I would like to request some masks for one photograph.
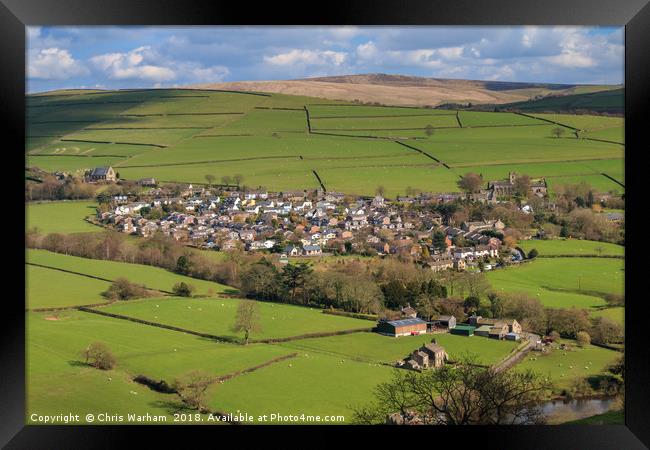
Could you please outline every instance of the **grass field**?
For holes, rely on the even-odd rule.
[[[408,336],[397,338],[393,338],[373,333],[356,333],[356,334],[299,340],[278,344],[285,347],[304,351],[321,353],[336,357],[374,363],[393,363],[406,357],[410,353],[435,338],[437,343],[443,346],[452,359],[460,357],[467,352],[475,354],[481,363],[489,365],[495,364],[507,356],[519,344],[509,341],[498,341],[477,336],[467,337],[448,334],[443,334],[419,336]]]
[[[513,267],[488,272],[486,275],[490,283],[497,292],[522,292],[540,300],[545,307],[564,308],[573,307],[586,308],[602,306],[606,304],[600,296],[588,295],[592,291],[602,295],[610,293],[617,294],[624,294],[624,262],[618,259],[600,258],[539,258],[539,259]]]
[[[458,191],[456,177],[468,171],[483,171],[485,179],[501,179],[511,170],[548,179],[550,185],[588,181],[598,190],[624,192],[622,187],[602,176],[602,171],[622,181],[624,149],[620,144],[573,138],[555,139],[551,137],[552,124],[539,119],[499,112],[459,111],[460,126],[454,110],[368,106],[354,105],[306,97],[276,94],[256,95],[210,91],[185,91],[167,89],[78,93],[68,96],[29,96],[28,163],[49,170],[76,170],[111,164],[127,179],[153,177],[162,181],[203,182],[207,173],[217,176],[243,174],[246,186],[262,186],[270,190],[311,189],[319,186],[311,170],[322,176],[326,188],[371,196],[381,183],[389,196],[401,194],[410,186],[424,191],[443,192]],[[619,142],[614,134],[622,129],[621,119],[581,115],[547,115],[585,129],[584,137]],[[433,167],[435,161],[395,143],[395,139],[404,139],[453,168],[446,173]],[[432,134],[423,130],[428,124],[436,128]],[[309,112],[312,134],[308,130],[306,107]],[[72,142],[68,139],[112,142]],[[609,161],[606,171],[601,168],[601,161]],[[153,144],[167,146],[163,148],[131,143]]]
[[[624,256],[624,247],[620,245],[610,243],[594,241],[571,239],[555,239],[551,240],[526,240],[520,241],[518,245],[527,253],[534,248],[539,252],[539,256],[575,255],[578,256],[582,255],[599,256]]]
[[[161,299],[134,300],[126,302],[115,303],[107,307],[103,307],[102,311],[143,319],[205,333],[231,338],[243,338],[243,333],[232,332],[230,328],[234,322],[238,303],[238,299],[206,299],[167,298]],[[295,336],[308,333],[327,332],[374,327],[373,322],[345,317],[322,314],[321,310],[290,305],[259,302],[261,331],[251,333],[251,339],[262,339]]]
[[[202,370],[216,377],[257,365],[291,352],[281,348],[267,345],[250,345],[245,347],[228,344],[223,344],[181,333],[77,311],[67,311],[60,313],[29,313],[27,319],[27,405],[28,413],[53,414],[63,411],[123,414],[130,412],[168,415],[177,401],[177,396],[157,393],[131,380],[134,375],[142,374],[154,379],[163,379],[170,383],[177,377],[191,370]],[[116,356],[117,367],[107,373],[84,365],[80,353],[89,343],[97,341],[104,342]]]
[[[621,356],[620,352],[589,345],[583,348],[577,347],[573,341],[566,341],[568,345],[568,350],[554,349],[547,354],[536,352],[530,352],[525,359],[516,366],[516,370],[523,370],[530,369],[542,375],[552,382],[555,389],[569,388],[576,378],[586,378],[601,375],[606,371],[607,366],[613,363]]]
[[[171,291],[174,284],[182,281],[194,285],[196,289],[195,294],[207,295],[211,289],[214,294],[232,291],[232,288],[213,282],[182,276],[160,268],[150,266],[112,261],[90,259],[77,257],[40,250],[29,249],[27,253],[27,262],[34,263],[53,268],[57,268],[110,280],[114,280],[121,277],[126,278],[135,283],[142,284],[151,289],[166,291]]]
[[[105,302],[106,298],[100,295],[109,288],[110,283],[103,281],[51,269],[34,266],[26,265],[26,298],[27,308],[50,308],[93,304]]]
[[[26,229],[37,227],[41,233],[65,233],[88,232],[97,232],[102,230],[102,229],[85,221],[84,218],[96,214],[96,205],[94,202],[80,201],[64,201],[62,202],[29,203],[26,206]]]
[[[605,317],[617,323],[622,326],[624,325],[625,310],[624,307],[614,307],[592,311],[590,314],[593,317]]]

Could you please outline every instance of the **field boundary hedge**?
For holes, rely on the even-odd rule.
[[[321,313],[331,315],[348,317],[365,320],[368,320],[376,322],[380,317],[376,315],[365,314],[359,313],[355,313],[344,311],[327,309],[323,309]]]
[[[131,165],[115,166],[121,168],[132,168],[153,167],[174,166],[193,165],[215,163],[225,162],[246,161],[256,160],[277,159],[285,159],[298,158],[300,155],[290,155],[286,156],[268,156],[254,157],[233,159],[223,160],[215,160],[195,161],[187,162],[165,163],[160,164],[140,165]],[[198,184],[197,182],[192,184]]]
[[[242,342],[238,339],[227,336],[218,336],[206,333],[203,333],[187,329],[146,320],[99,310],[86,307],[79,307],[78,310],[85,312],[91,313],[124,320],[170,330],[198,336],[214,340],[218,342],[226,341],[227,342],[240,344]]]
[[[103,141],[93,140],[71,139],[60,139],[61,142],[79,142],[86,143],[109,144],[131,145],[146,146],[151,146],[159,148],[167,148],[167,145],[155,144],[144,143],[122,142]]]
[[[550,255],[546,255],[538,254],[536,258],[602,258],[621,259],[625,259],[624,255],[608,255],[586,254],[566,254]]]
[[[328,337],[334,336],[351,334],[363,332],[371,332],[376,328],[372,327],[373,328],[360,328],[344,330],[329,332],[323,332],[309,333],[305,334],[281,338],[273,338],[253,340],[248,341],[251,343],[274,343],[287,342],[291,341],[311,338]]]
[[[107,300],[106,302],[100,303],[80,305],[67,306],[61,307],[54,307],[34,308],[32,309],[26,308],[26,311],[37,312],[52,312],[68,310],[77,309],[84,307],[90,308],[93,307],[98,307],[110,305],[110,304],[115,302],[117,300]]]
[[[253,372],[279,362],[298,357],[298,352],[294,352],[289,354],[280,356],[272,359],[260,364],[221,376],[214,378],[214,382],[226,381],[233,378],[244,374]]]
[[[67,273],[76,275],[107,282],[111,283],[115,281],[115,280],[108,279],[88,274],[73,271],[66,269],[54,267],[26,261],[25,264],[48,269],[55,270]],[[168,294],[173,294],[173,291],[168,291],[161,289],[156,289],[144,286],[146,290],[151,290],[161,292]],[[112,261],[110,260],[100,260],[103,261]]]
[[[395,143],[416,151],[443,165],[443,166],[448,169],[452,169],[447,164],[426,152],[422,150],[404,143],[399,141],[400,140],[394,140]]]
[[[446,113],[444,114],[417,114],[395,115],[385,115],[363,116],[313,116],[312,119],[350,119],[361,118],[365,119],[384,118],[392,118],[425,117],[432,117],[447,116],[456,115],[453,113]]]

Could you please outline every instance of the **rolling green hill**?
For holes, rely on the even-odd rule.
[[[26,165],[49,171],[61,170],[80,173],[93,167],[112,165],[123,179],[155,178],[160,181],[202,183],[209,174],[219,180],[225,176],[242,175],[244,184],[250,187],[262,186],[273,191],[318,188],[317,173],[326,189],[364,195],[373,195],[379,184],[390,198],[404,193],[408,187],[431,192],[458,192],[457,177],[479,166],[502,179],[510,170],[548,178],[550,184],[589,182],[598,190],[622,192],[622,188],[603,174],[618,178],[624,155],[622,119],[588,116],[539,114],[544,108],[531,107],[528,116],[506,112],[473,111],[391,106],[373,106],[286,94],[190,89],[142,89],[113,91],[65,91],[27,96],[28,125],[26,147]],[[531,102],[556,102],[562,109],[603,99],[614,103],[621,90],[551,97]],[[563,124],[567,132],[561,139],[551,137],[555,122]],[[620,162],[614,174],[599,168],[603,161]],[[557,93],[574,87],[564,87],[562,91],[545,85],[528,87]],[[497,92],[511,92],[516,87],[499,84]],[[574,134],[574,128],[583,130],[580,135]]]

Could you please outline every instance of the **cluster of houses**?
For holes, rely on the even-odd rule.
[[[438,203],[458,198],[457,196],[447,198],[444,194],[420,194],[415,197],[400,197],[397,202],[388,202],[380,195],[373,197],[347,196],[339,192],[311,191],[269,192],[262,190],[218,190],[202,186],[156,187],[155,179],[141,179],[138,183],[152,188],[137,196],[117,195],[112,197],[109,209],[98,213],[98,220],[104,224],[124,233],[148,237],[159,232],[196,247],[223,250],[238,248],[248,251],[271,251],[284,254],[284,259],[293,256],[320,256],[329,252],[346,252],[407,255],[423,262],[433,271],[453,269],[461,271],[483,259],[482,271],[493,268],[487,261],[499,256],[502,235],[505,225],[500,219],[464,222],[460,228],[443,224],[443,217],[431,209],[409,208],[404,203]],[[88,172],[86,177],[97,182],[115,180],[117,176],[112,167],[100,167]],[[445,249],[433,248],[431,234],[442,230],[445,236]],[[461,238],[462,246],[453,244]]]

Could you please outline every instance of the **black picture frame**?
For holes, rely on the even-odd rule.
[[[650,108],[650,12],[648,0],[525,0],[493,0],[479,3],[475,0],[331,1],[318,4],[289,4],[210,1],[134,0],[0,0],[0,95],[4,134],[13,138],[3,149],[12,162],[2,182],[6,192],[15,192],[16,205],[11,204],[12,211],[24,211],[24,199],[19,187],[24,181],[14,167],[22,157],[18,149],[24,146],[25,88],[25,25],[410,25],[606,25],[625,26],[625,137],[627,149],[625,175],[627,183],[626,236],[626,277],[625,286],[628,300],[625,313],[626,337],[626,394],[624,426],[577,426],[471,427],[467,428],[431,427],[309,427],[306,435],[336,445],[331,432],[359,433],[380,443],[395,438],[405,446],[420,442],[429,446],[447,440],[453,445],[460,442],[490,448],[545,448],[634,449],[650,447],[650,393],[650,353],[647,346],[643,291],[639,287],[644,277],[643,203],[644,192],[640,185],[644,175],[643,152],[647,146],[643,139]],[[191,442],[205,438],[214,445],[220,445],[214,438],[217,432],[213,427],[67,426],[25,426],[25,308],[18,300],[19,293],[4,296],[0,372],[0,444],[12,449],[61,448],[111,448],[135,442],[135,434],[146,432],[147,438],[170,442],[173,433],[183,435]],[[270,439],[295,427],[229,427],[228,432],[237,434],[236,438],[254,435]],[[24,225],[13,219],[5,232],[17,236],[24,235]],[[25,255],[20,240],[8,238],[16,247],[16,255]],[[16,266],[13,253],[2,255],[9,266]],[[221,426],[217,433],[226,433]]]

